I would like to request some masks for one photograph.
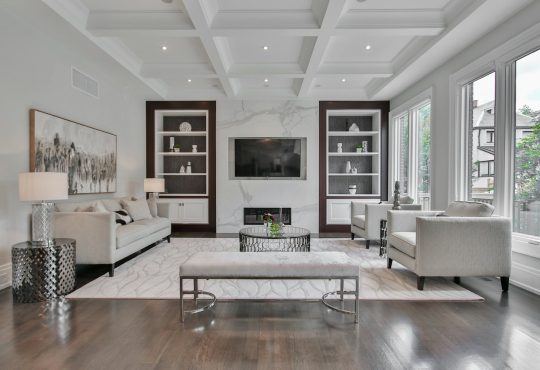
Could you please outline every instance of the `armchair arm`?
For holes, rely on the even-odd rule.
[[[418,275],[457,276],[481,275],[509,276],[511,267],[511,222],[509,218],[497,217],[418,217],[417,222],[416,268]]]
[[[355,216],[361,215],[365,215],[365,208],[367,203],[358,201],[352,201],[351,204],[351,219]]]
[[[115,262],[116,240],[116,230],[115,217],[112,212],[54,212],[55,237],[72,238],[76,240],[76,262],[82,264],[110,264]]]
[[[424,216],[425,217],[435,216],[443,211],[421,211],[399,210],[391,210],[387,212],[387,226],[388,234],[395,232],[416,232],[416,218]]]
[[[367,204],[365,207],[365,228],[367,235],[366,239],[375,240],[380,237],[380,223],[382,219],[387,219],[387,212],[392,209],[393,205],[391,204]]]

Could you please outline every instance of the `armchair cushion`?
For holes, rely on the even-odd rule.
[[[416,254],[416,232],[394,232],[389,237],[389,243],[395,248],[413,258],[415,258]]]
[[[365,229],[365,215],[356,215],[358,216],[353,216],[352,220],[352,224],[360,228]]]
[[[449,204],[444,214],[451,217],[488,217],[492,215],[494,211],[494,207],[486,203],[479,202],[465,201],[454,201]]]

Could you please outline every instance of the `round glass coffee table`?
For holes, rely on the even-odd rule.
[[[267,252],[271,251],[294,252],[310,252],[310,231],[304,228],[289,226],[283,226],[279,232],[273,232],[264,226],[254,226],[244,228],[239,231],[240,252]]]

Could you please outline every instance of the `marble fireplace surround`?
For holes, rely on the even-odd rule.
[[[218,100],[216,116],[216,138],[217,224],[217,233],[237,233],[240,228],[244,227],[244,207],[259,207],[292,208],[292,225],[306,228],[314,233],[318,233],[319,175],[318,150],[319,146],[319,124],[318,117],[319,109],[317,100],[295,101],[260,101]],[[277,181],[261,180],[237,180],[229,178],[229,138],[235,137],[306,137],[306,180],[281,180]]]

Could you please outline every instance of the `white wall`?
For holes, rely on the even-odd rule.
[[[30,206],[18,202],[17,175],[29,171],[29,109],[35,108],[104,130],[118,135],[118,172],[117,195],[142,195],[142,181],[145,175],[145,99],[158,99],[152,92],[103,52],[81,35],[40,1],[30,0],[1,2],[0,13],[0,231],[0,276],[11,259],[10,255],[11,245],[28,239]],[[71,88],[71,66],[75,66],[99,81],[101,97],[97,99]],[[75,199],[92,199],[100,196],[76,196]]]
[[[432,209],[445,209],[448,203],[450,178],[448,169],[454,166],[450,159],[450,76],[514,37],[540,22],[540,2],[536,1],[503,24],[495,29],[439,68],[411,86],[391,100],[391,109],[398,107],[429,88],[433,88],[432,109],[432,147],[437,149],[432,150]],[[530,255],[518,254],[514,252],[512,280],[513,282],[537,293],[540,293],[540,260]]]
[[[318,101],[234,101],[224,100],[217,103],[217,233],[236,233],[243,225],[243,207],[292,207],[292,225],[307,228],[313,232],[318,232],[318,127]],[[307,180],[229,180],[228,163],[228,137],[281,137],[307,137]]]

